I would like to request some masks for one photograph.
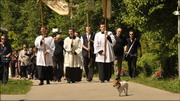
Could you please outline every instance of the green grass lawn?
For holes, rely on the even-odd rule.
[[[19,80],[9,79],[9,82],[6,84],[2,84],[0,80],[0,94],[25,94],[29,91],[30,91],[32,85],[32,81],[26,80]]]
[[[158,79],[160,80],[156,79],[152,80],[152,78],[148,77],[147,78],[139,77],[131,79],[132,78],[126,77],[122,77],[122,80],[125,80],[133,82],[138,83],[152,87],[168,91],[175,93],[180,93],[180,80],[178,78],[172,79]]]
[[[169,78],[170,79],[159,79],[159,80],[155,78],[156,79],[152,80],[152,77],[148,77],[140,76],[136,78],[131,79],[133,78],[125,77],[120,78],[123,80],[124,80],[137,83],[152,87],[157,88],[159,89],[168,91],[174,93],[180,93],[180,79],[178,79],[178,77],[173,79]],[[96,73],[95,72],[94,77],[97,77],[98,79],[98,73]],[[115,74],[114,76],[113,74],[111,79],[115,80]]]

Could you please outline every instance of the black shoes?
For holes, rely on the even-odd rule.
[[[101,80],[101,83],[104,83],[105,81],[105,80]],[[111,80],[109,79],[106,80],[108,82]]]
[[[42,81],[40,81],[39,85],[44,85],[44,82]],[[50,82],[51,81],[47,80],[47,84],[50,84]]]
[[[75,81],[67,81],[67,83],[75,83]]]
[[[50,82],[51,81],[47,80],[47,84],[50,84]]]
[[[59,79],[58,82],[61,82],[61,79]]]
[[[104,83],[104,80],[102,80],[101,83]]]
[[[2,82],[2,84],[7,84],[7,82]]]
[[[88,82],[91,82],[93,80],[91,79],[87,79]]]
[[[44,85],[44,83],[42,82],[40,82],[39,85]]]

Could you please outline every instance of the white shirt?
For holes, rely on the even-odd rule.
[[[87,40],[89,38],[91,38],[91,34],[86,33]],[[81,35],[81,43],[83,46],[83,37]]]

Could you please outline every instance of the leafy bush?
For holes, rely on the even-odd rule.
[[[166,77],[170,78],[169,77],[171,78],[177,76],[178,72],[178,66],[177,68],[178,64],[177,66],[178,60],[176,59],[178,59],[176,55],[172,56],[165,56],[161,58],[162,69],[164,70],[163,75],[163,77],[168,78]]]
[[[160,68],[160,64],[159,57],[157,54],[150,53],[146,53],[148,54],[145,54],[141,57],[137,63],[138,70],[138,74],[143,73],[145,77],[146,76],[148,77],[151,76],[154,71],[155,73],[155,71],[159,66]]]
[[[157,70],[152,76],[152,80],[156,80],[154,79],[159,80],[163,79],[163,71],[164,73],[163,69],[157,69]]]

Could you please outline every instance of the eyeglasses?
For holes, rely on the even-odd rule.
[[[1,38],[1,40],[5,40],[5,38]]]

